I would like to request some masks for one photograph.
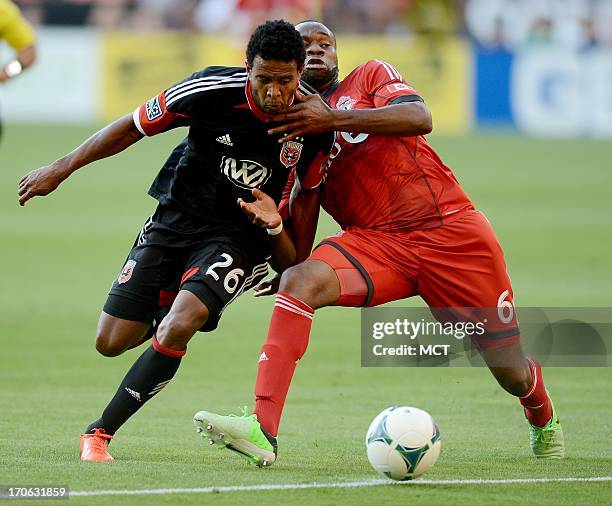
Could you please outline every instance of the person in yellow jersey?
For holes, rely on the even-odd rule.
[[[9,0],[0,0],[0,40],[4,40],[8,45],[12,47],[15,53],[14,57],[7,62],[0,70],[0,86],[16,77],[33,64],[37,58],[36,37],[33,29],[21,14],[19,10],[15,4]],[[0,138],[2,133],[2,126],[0,121]]]

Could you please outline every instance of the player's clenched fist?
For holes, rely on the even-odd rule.
[[[237,201],[239,206],[253,224],[263,228],[273,229],[277,227],[281,224],[282,220],[277,208],[275,201],[265,193],[258,189],[252,189],[252,195],[257,199],[253,202],[245,202],[241,197]]]
[[[23,206],[27,201],[36,196],[44,196],[55,190],[68,175],[59,167],[54,164],[37,169],[33,170],[20,179],[18,192],[19,200],[19,204]]]

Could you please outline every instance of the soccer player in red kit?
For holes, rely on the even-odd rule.
[[[436,315],[444,308],[490,308],[508,308],[504,327],[491,322],[475,343],[500,386],[519,399],[529,423],[531,448],[536,456],[561,458],[564,454],[563,434],[553,404],[544,386],[540,364],[522,354],[519,329],[514,313],[512,289],[501,248],[485,215],[477,211],[451,171],[428,144],[424,136],[432,130],[431,114],[419,95],[390,63],[372,59],[353,70],[345,79],[339,82],[335,36],[326,26],[311,20],[295,26],[305,39],[307,58],[303,79],[321,94],[310,96],[275,118],[284,124],[270,130],[270,134],[287,133],[286,140],[322,131],[336,130],[336,144],[322,170],[326,171],[324,185],[307,198],[320,204],[340,225],[343,231],[322,241],[305,261],[283,272],[268,335],[260,354],[254,414],[231,418],[204,411],[195,414],[195,425],[214,441],[245,454],[257,464],[259,427],[276,437],[281,415],[295,367],[307,348],[314,310],[326,306],[366,307],[420,295]],[[293,220],[295,228],[305,220]]]

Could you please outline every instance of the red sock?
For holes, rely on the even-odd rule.
[[[532,385],[526,395],[519,398],[520,402],[525,409],[525,413],[527,418],[531,424],[537,427],[542,427],[548,423],[552,416],[552,405],[543,381],[541,366],[539,362],[529,358],[527,359],[530,368],[532,380]]]
[[[254,411],[263,428],[273,436],[277,435],[281,416],[287,394],[297,362],[302,356],[307,348],[314,310],[306,304],[289,294],[278,292],[272,316],[267,339],[261,350],[259,361],[257,380],[255,388],[256,404]]]

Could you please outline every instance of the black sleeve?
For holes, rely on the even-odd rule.
[[[412,102],[423,102],[424,104],[424,101],[420,96],[416,95],[403,95],[393,99],[388,103],[391,104],[407,103]]]

